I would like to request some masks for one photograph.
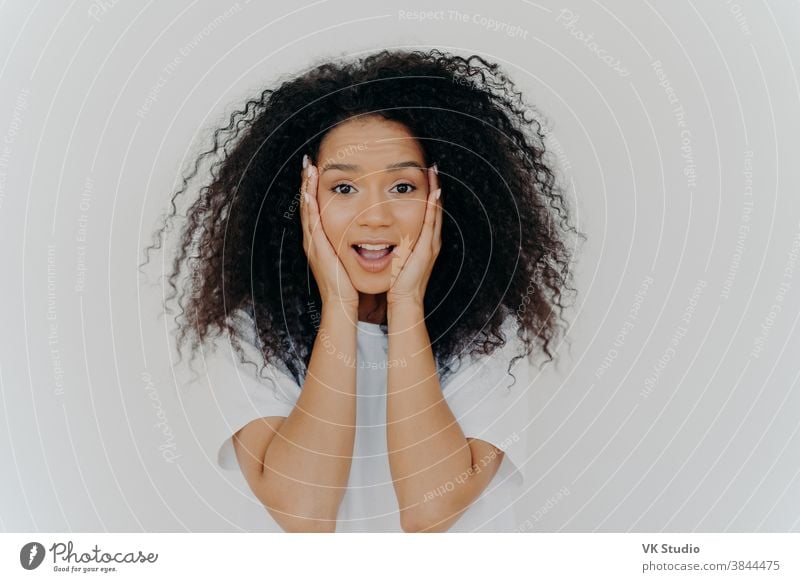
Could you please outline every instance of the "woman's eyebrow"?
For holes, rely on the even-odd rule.
[[[406,168],[414,168],[422,170],[426,169],[419,164],[419,163],[415,161],[406,161],[402,162],[391,164],[385,168],[388,170],[392,170]]]
[[[391,171],[406,168],[414,168],[422,170],[426,170],[418,162],[409,160],[409,161],[398,162],[389,165],[384,169]],[[353,171],[357,171],[361,169],[361,167],[353,164],[335,163],[325,165],[320,173],[330,170]]]

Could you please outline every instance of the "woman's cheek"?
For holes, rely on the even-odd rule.
[[[329,206],[320,216],[323,230],[338,256],[343,255],[347,249],[347,244],[346,229],[348,222],[346,218],[342,216]]]
[[[408,201],[402,205],[397,207],[395,217],[397,221],[401,225],[401,231],[403,235],[409,237],[413,246],[421,233],[424,222],[425,212],[425,199],[418,199],[413,201]]]

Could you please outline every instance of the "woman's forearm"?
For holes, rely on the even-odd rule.
[[[349,477],[355,433],[356,409],[356,331],[357,309],[337,304],[323,304],[320,324],[303,387],[294,408],[272,440],[265,454],[261,496],[273,516],[284,529],[299,531],[334,531],[338,511]]]
[[[429,493],[472,468],[472,452],[457,421],[443,397],[421,305],[413,304],[388,306],[389,342],[388,360],[392,362],[406,362],[402,367],[392,365],[388,371],[387,412],[387,442],[391,472],[405,530],[416,530],[419,523],[435,523],[441,519],[446,519],[445,525],[451,524],[460,514],[459,500],[465,496],[456,490],[432,500]]]

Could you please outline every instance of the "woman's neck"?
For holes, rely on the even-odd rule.
[[[359,307],[358,320],[368,323],[381,324],[385,324],[387,315],[386,312],[386,293],[374,294],[368,294],[359,292]]]

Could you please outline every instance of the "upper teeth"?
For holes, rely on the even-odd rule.
[[[369,250],[382,250],[387,248],[391,246],[390,244],[370,244],[365,243],[361,244],[357,244],[358,247],[363,248]]]

